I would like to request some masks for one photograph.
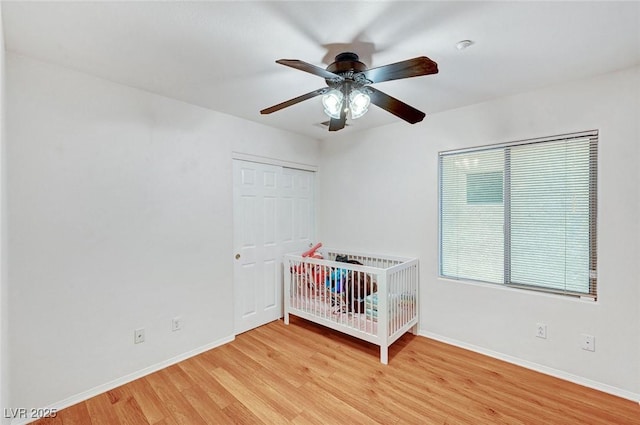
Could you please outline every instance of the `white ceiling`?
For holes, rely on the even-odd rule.
[[[211,2],[1,2],[7,50],[96,75],[106,79],[254,121],[321,139],[333,135],[317,124],[327,120],[317,97],[269,115],[260,115],[258,110],[325,86],[322,78],[274,63],[277,58],[299,59],[325,68],[340,51],[355,51],[370,68],[424,55],[439,63],[439,74],[376,84],[376,88],[413,106],[429,114],[562,82],[640,65],[640,2],[507,2],[383,1]],[[372,105],[368,114],[340,132],[349,132],[397,122],[398,118]],[[476,44],[465,50],[456,50],[457,41],[471,38]]]

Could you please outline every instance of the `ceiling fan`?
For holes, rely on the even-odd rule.
[[[327,86],[259,111],[263,114],[268,114],[296,104],[305,100],[321,95],[325,113],[331,118],[329,124],[329,131],[336,131],[345,127],[347,116],[351,119],[357,119],[366,113],[371,103],[383,109],[412,124],[422,121],[425,116],[423,112],[370,86],[375,83],[438,73],[437,63],[424,56],[374,68],[368,70],[364,63],[360,62],[357,54],[350,52],[345,52],[337,55],[334,62],[325,69],[299,60],[291,59],[279,59],[277,63],[316,75],[324,78]]]

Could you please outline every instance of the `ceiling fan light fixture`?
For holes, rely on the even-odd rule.
[[[370,103],[370,97],[365,93],[357,89],[353,89],[349,95],[349,107],[351,114],[351,119],[356,119],[362,117],[368,110]]]
[[[333,89],[328,92],[322,96],[322,103],[324,107],[324,111],[329,117],[339,119],[343,103],[343,95],[341,91]]]

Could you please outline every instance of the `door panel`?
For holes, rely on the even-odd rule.
[[[311,246],[315,238],[315,173],[307,171],[288,168],[283,168],[284,182],[280,201],[282,216],[288,218],[281,221],[283,238],[282,242],[283,248],[282,253],[297,252],[303,252]]]
[[[303,252],[312,242],[315,231],[314,200],[314,172],[284,168],[279,166],[238,160],[234,160],[234,247],[236,257],[234,263],[235,334],[237,334],[280,318],[283,312],[281,257],[284,252]]]

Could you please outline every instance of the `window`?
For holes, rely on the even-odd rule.
[[[596,298],[596,231],[597,131],[481,148],[442,152],[439,159],[440,252],[440,275],[448,278],[479,281],[585,297]]]

